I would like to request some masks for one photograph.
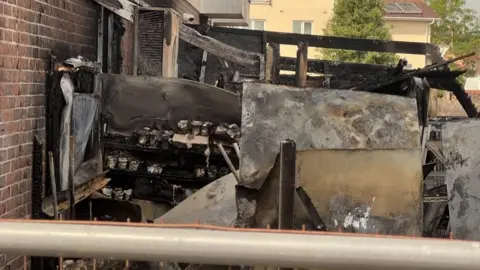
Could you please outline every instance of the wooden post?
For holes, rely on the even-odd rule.
[[[280,148],[280,169],[278,202],[279,206],[278,213],[278,228],[285,230],[294,230],[294,205],[296,169],[296,145],[294,141],[290,140],[281,141]]]
[[[430,88],[429,97],[428,113],[428,117],[431,118],[437,117],[438,113],[438,105],[439,101],[438,94],[438,90],[436,89]],[[447,98],[445,97],[442,101],[446,100]]]
[[[206,69],[207,62],[208,52],[204,50],[203,53],[202,58],[201,69],[199,78],[199,82],[204,83],[205,79]]]
[[[75,219],[75,212],[74,208],[75,204],[75,186],[74,182],[75,166],[74,160],[75,152],[75,138],[74,136],[70,136],[70,141],[69,145],[70,149],[69,166],[68,182],[69,194],[69,215],[71,220]]]
[[[48,152],[49,160],[50,179],[51,185],[52,197],[53,201],[52,203],[53,207],[54,219],[57,220],[59,219],[58,214],[58,206],[57,191],[55,175],[54,162],[54,158],[53,153],[50,151]]]
[[[97,62],[101,64],[102,66],[102,71],[103,69],[103,64],[104,66],[103,59],[104,39],[104,9],[101,5],[100,8],[100,13],[98,18],[97,37]]]
[[[294,141],[290,140],[281,141],[280,148],[280,169],[278,203],[279,206],[278,211],[278,229],[289,230],[294,230],[294,204],[295,192],[296,170],[296,145]],[[280,270],[293,270],[293,268],[277,268]]]
[[[132,66],[132,73],[134,76],[138,75],[138,50],[139,22],[139,11],[138,7],[134,7],[134,15],[133,34],[133,50],[132,57],[133,55]]]
[[[45,198],[46,190],[46,169],[47,159],[46,148],[45,144],[42,144],[42,182],[41,199]]]
[[[179,17],[178,13],[174,12],[172,9],[164,13],[165,31],[165,36],[163,42],[162,72],[162,77],[169,77],[169,78],[178,76],[178,65],[177,61],[178,57],[179,33],[179,27],[181,23]]]
[[[306,87],[307,78],[308,60],[308,43],[304,42],[300,42],[298,45],[297,55],[296,66],[296,83],[297,87]]]
[[[108,48],[107,53],[107,72],[112,74],[113,70],[113,42],[114,14],[110,13],[108,17],[107,26],[108,24],[108,31],[107,33],[108,37],[107,44]]]
[[[325,76],[324,87],[329,89],[330,87],[330,77],[329,62],[325,62],[324,65],[324,72],[323,72]]]
[[[131,261],[127,260],[125,262],[125,270],[129,270],[130,268],[130,262]],[[127,218],[127,223],[130,223],[130,218]]]
[[[59,257],[58,260],[58,270],[59,270],[63,269],[63,265],[64,259],[63,257]],[[64,220],[64,218],[63,214],[60,213],[59,216],[59,220]]]
[[[97,266],[96,268],[97,262],[96,258],[93,258],[92,261],[93,270],[96,270]],[[94,217],[93,220],[95,222],[98,220],[96,219],[98,218]]]
[[[271,84],[273,80],[272,79],[274,71],[273,67],[274,65],[275,60],[274,55],[274,48],[269,43],[266,49],[266,51],[265,78],[265,82]]]

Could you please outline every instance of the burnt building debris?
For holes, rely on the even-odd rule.
[[[444,62],[434,44],[368,40],[271,32],[184,24],[176,10],[166,7],[150,7],[147,3],[130,1],[123,7],[95,0],[112,12],[98,27],[110,37],[102,36],[96,62],[80,57],[59,60],[52,56],[47,112],[46,141],[36,140],[35,157],[44,161],[34,165],[34,217],[163,223],[188,223],[199,222],[224,226],[251,227],[270,227],[406,235],[444,236],[451,231],[463,239],[479,239],[476,221],[478,178],[475,150],[475,120],[450,121],[434,119],[428,114],[432,89],[440,89],[453,93],[470,118],[477,118],[478,110],[457,80],[463,71],[450,71],[448,65],[471,54]],[[401,59],[396,66],[373,65],[308,59],[308,47],[429,55],[433,63],[417,70],[406,70],[406,59]],[[120,24],[114,29],[114,14],[133,24],[132,59],[118,59],[123,28]],[[280,45],[298,45],[297,58],[280,57]],[[282,142],[294,146],[296,155],[280,155]],[[133,75],[117,74],[125,61],[131,63]],[[43,142],[47,151],[40,150]],[[290,75],[280,71],[294,71]]]

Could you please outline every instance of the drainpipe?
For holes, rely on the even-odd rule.
[[[436,19],[432,19],[432,21],[431,22],[427,24],[426,29],[425,39],[425,43],[430,43],[431,31],[431,27],[436,21]],[[431,61],[427,61],[428,57],[428,55],[425,60],[425,66],[426,66],[431,64]]]

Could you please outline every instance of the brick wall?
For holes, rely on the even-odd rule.
[[[0,218],[31,218],[31,180],[32,148],[33,136],[36,132],[43,138],[45,122],[45,71],[48,66],[49,53],[52,51],[61,59],[71,56],[81,55],[91,58],[95,58],[96,48],[97,18],[96,5],[92,0],[0,0],[0,197]],[[23,265],[23,258],[0,255],[0,270],[9,265],[11,269],[20,269]]]

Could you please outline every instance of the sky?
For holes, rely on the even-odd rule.
[[[480,0],[466,0],[467,4],[466,3],[467,7],[477,10],[477,11],[480,17]]]

